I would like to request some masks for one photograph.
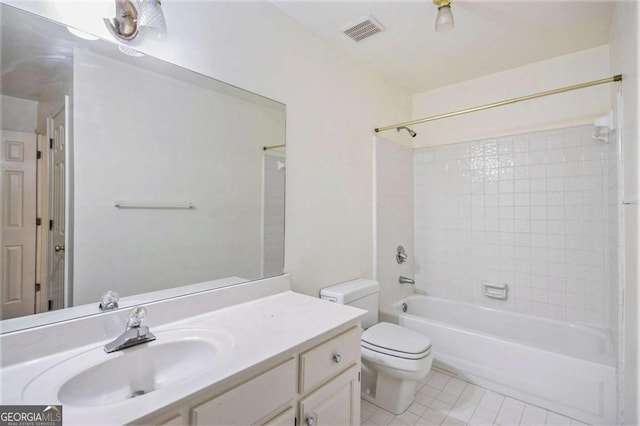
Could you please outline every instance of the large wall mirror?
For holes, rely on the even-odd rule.
[[[0,5],[1,26],[1,203],[2,290],[0,308],[3,332],[99,312],[98,305],[105,291],[118,291],[120,308],[178,295],[282,274],[284,258],[285,105],[162,61],[120,48],[116,44],[71,31],[66,27],[6,5]]]

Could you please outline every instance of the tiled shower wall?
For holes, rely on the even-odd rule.
[[[607,161],[611,146],[592,138],[593,126],[587,125],[549,131],[435,147],[416,149],[414,153],[414,178],[416,277],[417,286],[431,295],[554,319],[609,328],[612,292],[607,283],[611,278],[609,246],[618,244],[608,238],[610,210],[611,166]],[[481,293],[484,281],[509,284],[508,300],[489,299]]]

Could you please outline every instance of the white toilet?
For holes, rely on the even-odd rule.
[[[376,281],[360,279],[321,289],[321,298],[326,300],[367,310],[368,312],[362,321],[363,331],[361,338],[362,364],[362,398],[394,414],[399,414],[405,411],[413,401],[416,383],[425,377],[430,370],[433,360],[430,341],[428,337],[398,325],[383,322],[378,324],[378,301],[379,285]]]

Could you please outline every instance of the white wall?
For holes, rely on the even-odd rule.
[[[624,78],[621,88],[623,99],[623,123],[622,152],[623,174],[623,199],[631,203],[623,205],[624,270],[623,268],[624,285],[623,340],[624,350],[621,368],[624,394],[620,401],[622,414],[621,419],[622,423],[628,425],[636,425],[640,423],[640,393],[638,389],[640,385],[639,352],[638,354],[640,328],[639,321],[640,299],[638,269],[640,236],[638,199],[640,198],[640,150],[638,146],[640,140],[638,99],[639,95],[638,69],[640,68],[639,43],[640,8],[635,1],[616,2],[612,24],[611,41],[611,72],[622,73]]]
[[[178,80],[76,48],[74,54],[74,306],[99,300],[101,294],[112,288],[125,296],[231,276],[255,279],[262,277],[262,177],[263,146],[281,144],[284,138],[285,113],[282,108],[267,107]],[[194,210],[122,210],[114,207],[114,201],[193,202]],[[281,254],[282,246],[276,248]]]
[[[386,140],[380,137],[376,137],[375,168],[375,182],[376,216],[375,220],[376,242],[376,279],[380,284],[379,303],[381,307],[387,306],[412,293],[414,289],[412,285],[399,283],[399,276],[413,277],[416,254],[414,248],[414,228],[413,213],[414,209],[413,184],[413,150],[406,146]],[[404,246],[408,258],[406,262],[398,264],[395,257],[396,249],[400,245]]]
[[[588,123],[608,112],[610,108],[608,84],[560,94],[464,115],[421,124],[413,127],[419,133],[415,140],[416,147],[446,144],[516,134]],[[603,46],[486,76],[414,95],[413,100],[413,118],[416,119],[459,110],[603,78],[610,76],[608,46]]]
[[[410,95],[397,85],[390,84],[316,36],[268,2],[165,1],[162,5],[167,18],[168,36],[166,41],[139,40],[131,44],[142,51],[287,104],[287,168],[285,270],[292,274],[294,290],[317,296],[320,288],[349,279],[373,276],[372,169],[372,130],[384,123],[404,121],[410,118]],[[80,2],[7,0],[7,3],[111,39],[102,21],[106,8],[113,7],[113,1]]]
[[[4,95],[0,95],[0,115],[1,119],[0,128],[7,130],[21,132],[34,133],[37,126],[37,120],[38,102],[9,96]]]

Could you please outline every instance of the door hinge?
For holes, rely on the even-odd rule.
[[[41,290],[41,284],[39,283],[35,283],[35,291],[38,292]]]
[[[294,426],[297,426],[297,417],[294,416]]]
[[[49,149],[53,149],[53,138],[50,138],[49,141]]]
[[[41,226],[41,218],[36,218],[36,226]]]
[[[49,230],[53,230],[53,220],[49,220]]]
[[[361,382],[361,372],[358,372],[358,382]]]
[[[41,159],[42,157],[42,152],[38,150],[36,153],[36,157],[37,159]]]
[[[47,308],[49,312],[50,311],[52,310],[53,302],[52,300],[48,300],[48,304]]]

